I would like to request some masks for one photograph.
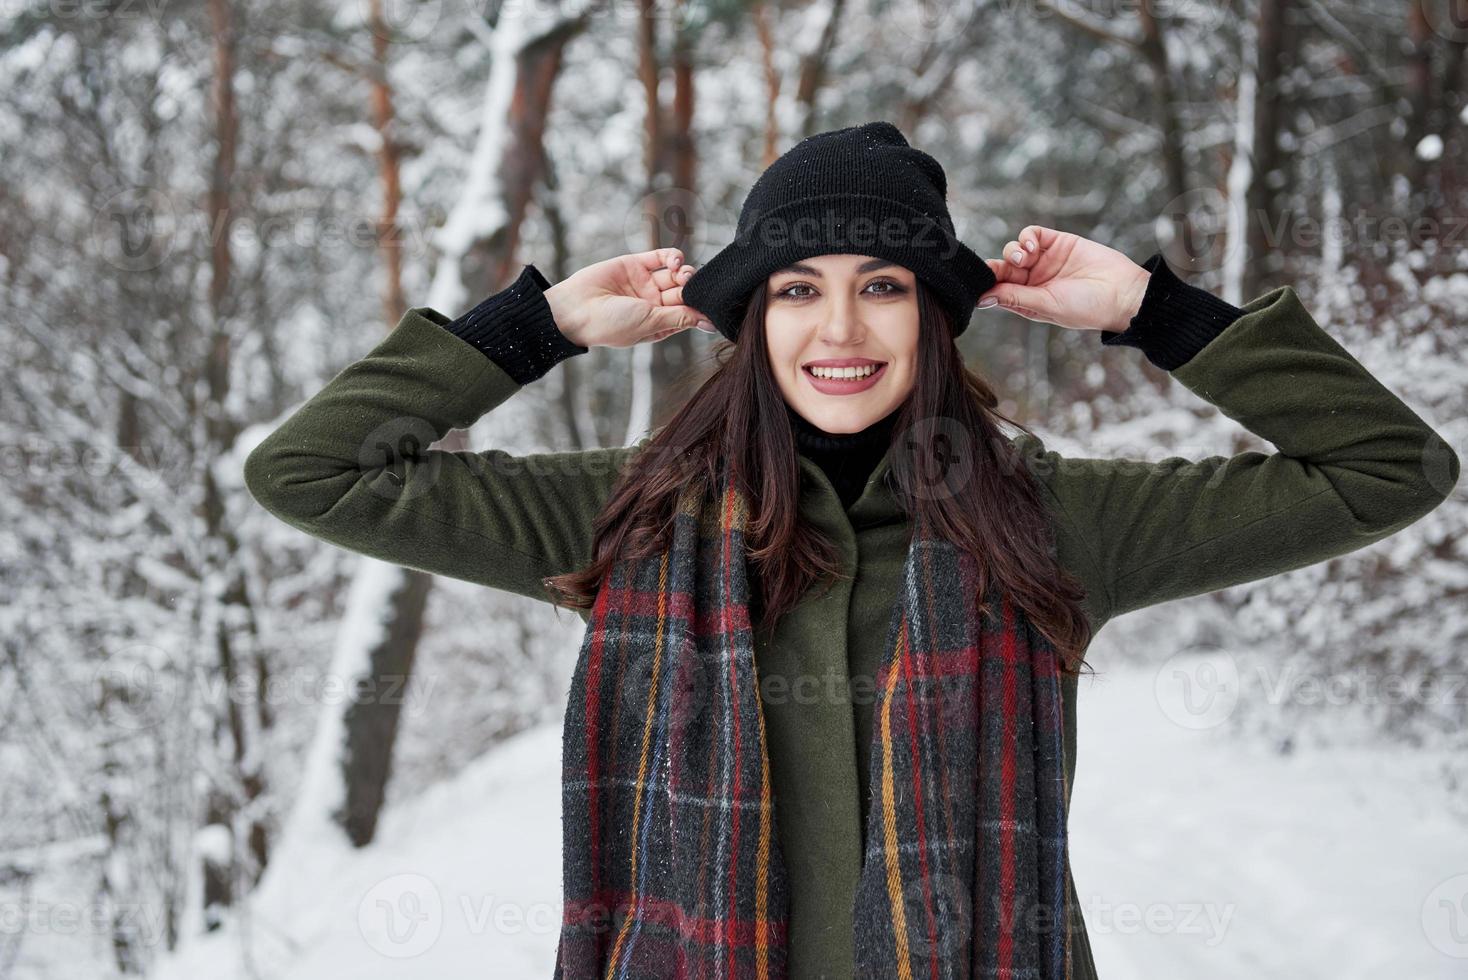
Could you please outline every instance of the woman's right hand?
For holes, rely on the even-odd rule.
[[[586,267],[544,292],[559,331],[579,346],[625,348],[647,341],[658,341],[693,326],[714,333],[714,326],[698,311],[682,303],[682,285],[691,277],[694,267],[684,264],[681,250],[671,247],[613,257]]]

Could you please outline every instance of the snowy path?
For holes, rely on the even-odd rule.
[[[1468,978],[1468,914],[1459,919],[1458,959],[1437,951],[1424,933],[1423,910],[1435,885],[1468,870],[1468,834],[1428,802],[1444,797],[1429,780],[1430,758],[1352,749],[1278,756],[1169,723],[1153,698],[1151,671],[1121,667],[1080,685],[1081,751],[1071,816],[1072,862],[1101,976],[1106,980],[1303,978],[1444,980]],[[437,980],[545,980],[551,975],[559,907],[559,729],[545,726],[512,740],[457,778],[388,816],[377,845],[322,873],[320,892],[298,897],[313,910],[316,923],[293,937],[305,954],[272,974],[284,980],[433,978]],[[237,976],[238,949],[217,942],[168,976]],[[1468,913],[1460,890],[1457,911]]]

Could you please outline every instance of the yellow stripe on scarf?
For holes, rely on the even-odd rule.
[[[638,840],[637,829],[640,825],[640,809],[646,785],[647,761],[656,709],[660,662],[667,611],[667,581],[670,553],[664,552],[660,566],[658,593],[658,612],[654,646],[654,655],[649,684],[649,691],[637,783],[632,831],[630,835],[631,849],[631,869],[630,880],[633,884],[633,893],[629,900],[628,915],[624,921],[608,962],[606,980],[610,980],[618,964],[620,952],[630,926],[636,917],[638,895],[636,889],[638,862]]]
[[[891,725],[891,705],[899,669],[906,648],[907,624],[904,617],[894,649],[894,657],[889,669],[881,721],[881,735],[883,755],[882,783],[886,877],[896,942],[896,960],[900,980],[912,980],[902,887],[895,814]]]

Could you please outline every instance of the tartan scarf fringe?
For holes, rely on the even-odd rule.
[[[643,980],[703,977],[730,980],[783,980],[786,976],[788,887],[776,833],[768,754],[758,691],[744,554],[750,503],[727,477],[714,494],[695,480],[679,496],[671,545],[660,555],[615,562],[595,600],[569,692],[563,743],[563,915],[553,976],[559,980]],[[911,538],[882,663],[871,744],[871,807],[854,910],[853,955],[860,978],[1023,978],[1065,980],[1072,972],[1061,697],[1057,654],[1016,605],[994,589],[975,602],[978,578],[974,557],[918,528]]]

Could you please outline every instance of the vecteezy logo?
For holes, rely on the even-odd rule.
[[[956,495],[972,477],[975,469],[976,441],[968,430],[953,418],[939,417],[919,420],[901,434],[897,444],[902,450],[894,456],[893,473],[911,496],[927,499],[948,499]]]
[[[132,644],[109,652],[94,668],[89,677],[90,689],[87,693],[98,714],[106,723],[126,730],[141,731],[159,725],[182,704],[183,681],[167,653],[161,649],[145,644]]]
[[[395,958],[408,958],[421,955],[434,945],[443,930],[443,905],[439,892],[431,880],[420,874],[404,873],[383,880],[368,891],[359,902],[358,915],[359,931],[370,947],[383,955]]]
[[[160,192],[147,188],[135,187],[121,191],[108,199],[94,213],[91,233],[93,242],[104,259],[115,268],[129,273],[159,268],[172,252],[179,232],[179,221],[171,200]]]
[[[1181,727],[1196,730],[1216,727],[1224,722],[1232,713],[1239,700],[1240,678],[1237,663],[1229,652],[1218,650],[1189,650],[1173,655],[1158,670],[1154,684],[1154,694],[1163,713],[1168,719]]]
[[[1468,873],[1455,875],[1439,883],[1428,895],[1420,911],[1424,932],[1431,946],[1448,956],[1459,959],[1468,959]]]
[[[1230,202],[1223,193],[1212,187],[1193,188],[1170,200],[1155,219],[1155,231],[1159,249],[1168,255],[1171,262],[1192,273],[1212,271],[1221,268],[1246,248],[1247,228],[1231,228],[1229,217]]]
[[[384,422],[367,435],[360,445],[358,453],[359,468],[365,473],[381,469],[370,485],[373,492],[392,500],[407,500],[428,492],[437,481],[444,458],[442,454],[429,452],[429,446],[437,440],[437,435],[429,421],[416,417],[401,417]]]

